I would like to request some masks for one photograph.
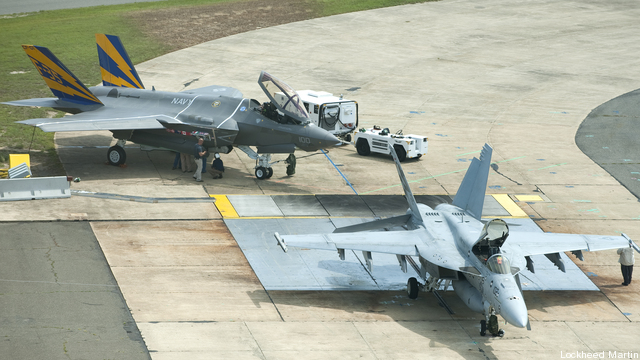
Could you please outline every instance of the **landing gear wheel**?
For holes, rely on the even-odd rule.
[[[362,138],[357,140],[356,147],[358,154],[362,156],[366,156],[370,154],[370,148],[367,140]]]
[[[273,173],[273,169],[271,167],[267,167],[269,168],[266,168],[266,179],[268,179],[272,177]]]
[[[345,141],[347,142],[351,142],[352,136],[351,138],[351,134],[347,134],[344,138]]]
[[[407,285],[407,289],[408,297],[411,299],[415,299],[418,297],[419,289],[419,285],[417,279],[414,277],[412,277],[408,279]]]
[[[267,178],[267,169],[261,166],[257,168],[256,167],[255,174],[256,178],[260,180]]]
[[[503,329],[500,329],[498,333],[499,338],[500,337],[504,337],[504,335],[505,333]]]
[[[402,162],[406,160],[406,150],[400,145],[394,145],[394,149],[397,155],[399,161]]]
[[[480,323],[481,328],[480,333],[481,336],[485,336],[486,334],[487,327],[486,324],[486,320],[481,320]]]
[[[109,148],[107,154],[107,159],[110,165],[112,165],[116,166],[124,164],[126,161],[126,153],[124,149],[120,146],[116,145]]]

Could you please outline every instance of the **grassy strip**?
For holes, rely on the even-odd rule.
[[[94,33],[118,34],[126,46],[132,61],[135,64],[154,58],[173,50],[167,46],[143,34],[136,24],[126,18],[125,14],[133,11],[204,5],[238,0],[171,0],[159,2],[151,2],[62,10],[48,11],[0,17],[0,84],[0,101],[4,101],[53,96],[31,62],[21,48],[21,44],[46,45],[80,79],[89,87],[101,82]],[[19,107],[0,105],[0,150],[11,151],[32,149],[41,150],[49,154],[52,161],[56,161],[53,139],[53,133],[45,133],[41,130],[15,123],[20,120],[63,115],[50,109]],[[426,1],[412,0],[312,0],[317,2],[321,11],[318,17],[363,10]],[[0,156],[0,168],[4,166],[4,156]]]

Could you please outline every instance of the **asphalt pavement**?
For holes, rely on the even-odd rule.
[[[68,9],[75,8],[90,7],[106,5],[111,5],[142,2],[162,1],[160,0],[114,0],[110,1],[98,0],[85,0],[87,1],[73,0],[56,1],[50,0],[24,0],[20,1],[16,0],[3,0],[0,9],[0,15],[7,15],[21,13],[33,12],[51,10]]]

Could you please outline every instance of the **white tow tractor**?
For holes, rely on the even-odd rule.
[[[427,153],[428,147],[428,137],[412,134],[404,135],[401,129],[394,134],[390,133],[388,128],[381,129],[378,125],[370,129],[361,129],[355,133],[354,140],[354,144],[359,155],[366,156],[372,152],[386,154],[390,154],[389,145],[394,148],[398,157],[399,161],[403,161],[408,158],[419,158]]]
[[[326,130],[335,136],[344,140],[350,143],[352,137],[351,133],[354,132],[358,125],[358,105],[355,101],[344,99],[342,95],[337,97],[330,93],[322,91],[302,90],[298,93],[310,116],[310,120],[318,126]]]

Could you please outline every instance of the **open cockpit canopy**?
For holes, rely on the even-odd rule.
[[[277,107],[278,110],[302,124],[310,123],[309,115],[300,98],[297,92],[287,84],[266,72],[262,71],[258,81],[260,86],[273,104]]]

